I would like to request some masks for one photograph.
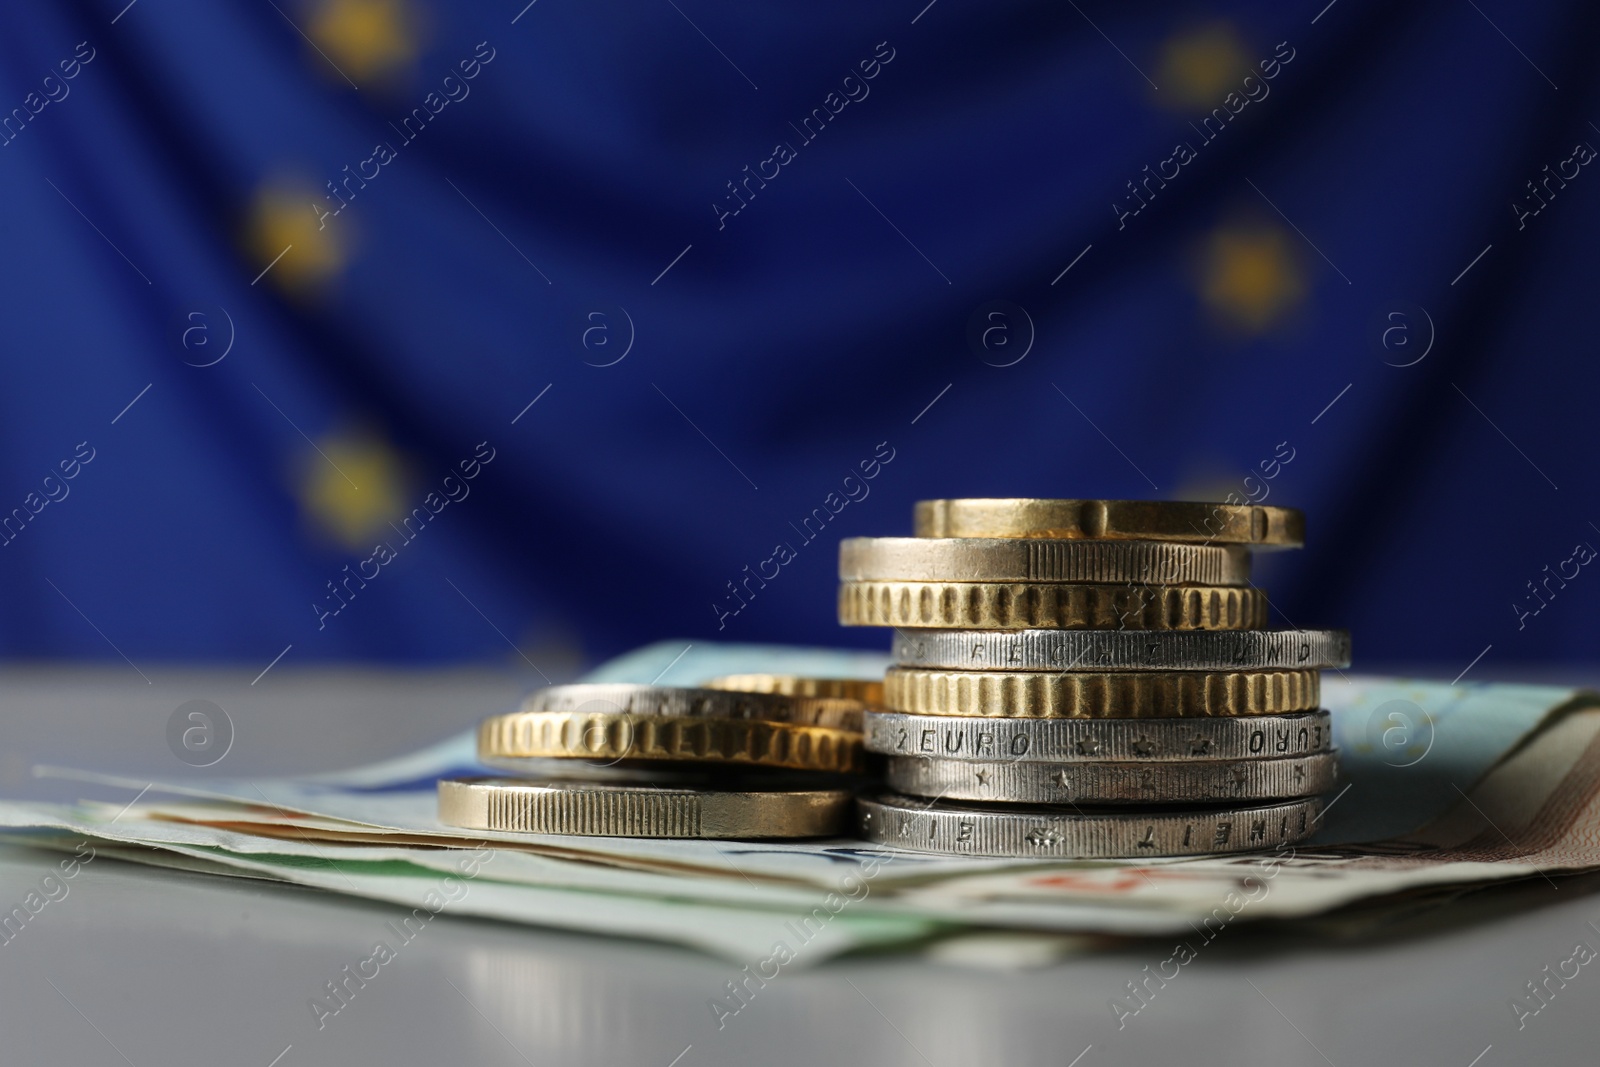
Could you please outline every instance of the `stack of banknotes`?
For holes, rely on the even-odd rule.
[[[843,624],[894,627],[894,662],[885,679],[885,710],[868,711],[866,747],[887,755],[887,789],[861,799],[863,836],[875,842],[940,853],[1024,857],[1100,858],[1231,853],[1293,844],[1311,835],[1337,771],[1328,714],[1320,709],[1320,669],[1349,667],[1349,635],[1342,631],[1267,630],[1267,595],[1250,583],[1251,551],[1301,547],[1304,515],[1287,508],[1179,502],[1036,499],[951,499],[918,502],[914,537],[853,538],[841,544],[839,612]]]
[[[795,841],[664,840],[549,835],[456,828],[436,817],[439,779],[501,774],[477,759],[477,738],[471,731],[399,760],[311,778],[156,781],[79,770],[39,769],[122,791],[115,803],[0,803],[0,834],[37,846],[220,875],[281,881],[432,911],[684,944],[740,962],[768,958],[779,940],[794,949],[793,967],[866,948],[1000,944],[1027,930],[1029,944],[1083,944],[1082,935],[1182,935],[1265,919],[1314,921],[1323,930],[1368,929],[1394,916],[1413,923],[1420,908],[1492,884],[1527,880],[1544,892],[1544,881],[1600,867],[1600,694],[1551,687],[1420,682],[1330,674],[1323,697],[1342,759],[1342,780],[1309,842],[1231,856],[1121,860],[999,859],[910,852],[849,837]],[[858,652],[677,642],[655,644],[600,667],[587,682],[696,686],[723,675],[750,672],[881,679],[888,657]]]

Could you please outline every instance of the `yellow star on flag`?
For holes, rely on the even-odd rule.
[[[276,180],[264,184],[254,197],[245,226],[245,248],[257,271],[254,282],[270,282],[290,294],[303,295],[329,284],[343,271],[349,256],[349,225],[330,217],[319,220],[317,205],[327,205],[326,197],[306,181]]]
[[[1306,291],[1303,263],[1287,232],[1269,224],[1219,227],[1208,239],[1201,253],[1199,285],[1202,300],[1224,323],[1252,334],[1262,333],[1281,322],[1303,301]]]
[[[349,550],[370,550],[404,510],[406,478],[400,455],[380,437],[365,431],[341,431],[326,435],[315,443],[316,453],[305,457],[297,488],[302,510],[315,528]]]
[[[329,61],[346,77],[359,85],[365,80],[393,78],[414,60],[418,51],[419,17],[403,0],[318,0],[307,23],[307,35],[323,55],[311,57],[318,65]]]
[[[1169,38],[1162,46],[1155,79],[1161,88],[1153,95],[1166,105],[1177,108],[1209,110],[1220,106],[1228,92],[1239,90],[1243,78],[1252,71],[1245,46],[1232,26],[1225,22],[1216,22],[1181,32]]]

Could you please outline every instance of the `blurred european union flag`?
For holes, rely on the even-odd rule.
[[[0,652],[11,658],[441,661],[505,657],[549,674],[665,636],[880,645],[881,634],[838,631],[833,619],[835,545],[842,535],[907,533],[914,499],[969,495],[1250,499],[1306,509],[1310,547],[1259,564],[1279,625],[1349,625],[1361,663],[1499,664],[1594,659],[1600,582],[1583,568],[1600,542],[1592,314],[1600,210],[1597,9],[1572,2],[1073,4],[742,5],[710,0],[427,4],[424,0],[26,1],[0,13],[0,300],[7,357],[0,366]]]

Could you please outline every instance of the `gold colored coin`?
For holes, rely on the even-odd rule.
[[[1318,708],[1320,700],[1320,671],[1182,672],[1178,671],[1132,672],[944,671],[891,667],[885,681],[886,706],[898,711],[926,715],[1034,718],[1151,718],[1244,716],[1285,713]]]
[[[1237,544],[1265,548],[1298,548],[1304,545],[1304,514],[1298,510],[1278,507],[1171,501],[1078,500],[1014,498],[1008,499],[954,499],[918,501],[914,510],[915,535],[923,538],[1021,538],[1173,541],[1216,545]]]
[[[853,773],[861,769],[863,758],[862,734],[853,730],[751,719],[727,719],[687,716],[659,716],[609,712],[519,712],[487,718],[478,729],[478,753],[481,760],[552,758],[667,761],[753,765],[811,771]]]
[[[1059,582],[1246,586],[1250,576],[1249,549],[1235,545],[1202,545],[1147,541],[1052,540],[1039,538],[860,538],[845,539],[840,545],[839,578],[848,581]]]
[[[1264,594],[1257,588],[1204,586],[1155,586],[1054,583],[858,582],[841,582],[838,603],[839,621],[842,625],[956,629],[1215,630],[1244,630],[1261,628],[1267,623],[1268,607]]]
[[[881,680],[837,678],[819,678],[794,675],[759,673],[747,673],[722,676],[702,683],[701,688],[707,689],[798,697],[851,700],[866,704],[882,704],[883,686]]]

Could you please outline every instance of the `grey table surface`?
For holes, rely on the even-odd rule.
[[[1044,1065],[1090,1067],[1111,1064],[1440,1064],[1458,1067],[1595,1062],[1600,1040],[1600,965],[1547,989],[1545,1008],[1519,1022],[1511,1003],[1584,944],[1600,949],[1600,901],[1585,878],[1531,883],[1432,913],[1422,932],[1343,943],[1303,932],[1255,932],[1210,945],[1121,1027],[1107,1002],[1172,951],[1157,941],[1041,958],[1037,965],[1001,964],[982,952],[854,958],[779,976],[720,1028],[708,1005],[738,969],[687,950],[448,917],[430,925],[321,1028],[309,1004],[344,967],[365,957],[399,909],[305,889],[157,870],[109,860],[91,863],[17,936],[0,946],[0,1064],[108,1065],[499,1064],[628,1064],[687,1067],[705,1064]],[[66,799],[86,791],[73,783],[34,779],[28,768],[42,761],[175,777],[188,772],[166,749],[166,719],[181,701],[216,700],[236,724],[234,749],[211,773],[252,774],[326,770],[401,754],[507,707],[531,680],[513,672],[279,671],[252,688],[248,672],[148,670],[149,684],[123,667],[0,669],[0,793]],[[7,845],[0,848],[0,907],[21,901],[60,856]]]

